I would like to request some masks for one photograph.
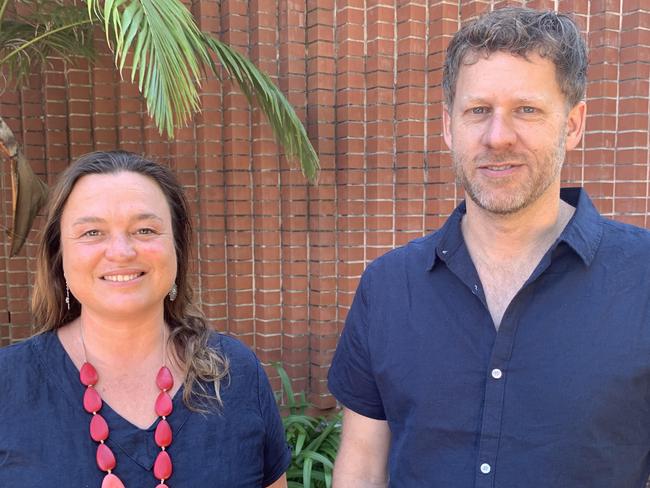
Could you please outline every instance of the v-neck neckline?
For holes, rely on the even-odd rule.
[[[63,346],[55,331],[41,334],[42,340],[34,342],[35,347],[43,349],[36,354],[43,367],[44,376],[59,389],[73,410],[78,412],[77,418],[84,419],[90,424],[90,416],[83,408],[83,396],[85,389],[79,379],[79,371]],[[128,456],[135,462],[145,469],[151,470],[156,457],[160,449],[155,443],[154,433],[160,418],[147,428],[143,429],[133,424],[121,416],[107,403],[103,401],[102,408],[99,413],[105,418],[110,430],[110,434],[106,444],[114,450],[118,449]],[[167,419],[172,429],[174,440],[178,437],[191,412],[185,406],[182,399],[184,387],[182,385],[172,398],[173,412]]]

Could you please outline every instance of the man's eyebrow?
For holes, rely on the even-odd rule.
[[[546,100],[542,97],[536,97],[532,96],[534,97],[522,97],[518,99],[517,100],[518,103],[524,104],[528,103],[529,104],[536,104],[544,102]]]
[[[463,102],[466,103],[485,103],[486,101],[483,97],[475,96],[461,96],[463,97],[458,97],[458,100]]]
[[[524,96],[522,97],[514,98],[514,102],[517,104],[536,104],[544,102],[545,98],[541,97],[531,96]],[[461,97],[462,102],[466,104],[485,104],[490,105],[493,103],[485,97],[477,96],[468,96],[466,97]]]

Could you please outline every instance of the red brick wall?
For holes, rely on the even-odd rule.
[[[359,277],[368,262],[390,249],[438,227],[463,195],[454,185],[448,152],[441,138],[441,67],[446,43],[462,22],[504,2],[477,1],[463,2],[412,0],[215,0],[191,2],[202,29],[211,31],[252,58],[276,80],[301,117],[321,158],[322,170],[318,186],[307,186],[300,174],[281,155],[263,118],[230,83],[207,80],[202,94],[203,110],[173,143],[163,140],[146,116],[136,88],[120,79],[99,35],[100,56],[93,68],[83,63],[73,66],[58,61],[31,76],[28,86],[5,91],[0,100],[0,112],[19,137],[36,172],[51,183],[72,159],[90,150],[119,147],[148,154],[176,169],[195,209],[197,236],[195,275],[200,302],[216,328],[237,336],[253,347],[265,364],[281,360],[299,390],[309,390],[311,400],[324,409],[335,404],[326,389],[326,371]],[[563,174],[566,184],[586,186],[605,215],[648,227],[649,182],[650,8],[645,0],[528,1],[529,6],[573,11],[591,47],[587,132],[581,148],[569,155]],[[0,345],[24,337],[31,331],[28,298],[34,270],[36,229],[19,257],[9,259],[6,238],[0,248]],[[9,176],[6,169],[1,172],[0,226],[7,227],[10,213]]]

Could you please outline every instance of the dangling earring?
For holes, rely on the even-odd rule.
[[[66,295],[65,302],[67,306],[67,310],[70,311],[70,294],[68,285],[66,280]]]
[[[168,294],[169,299],[172,303],[177,297],[178,293],[178,289],[176,283],[174,283],[171,289]]]

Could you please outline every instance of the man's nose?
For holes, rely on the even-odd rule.
[[[111,236],[106,251],[106,256],[111,259],[129,259],[137,254],[130,235],[123,233],[119,233]]]
[[[507,114],[495,111],[491,116],[483,136],[483,144],[491,148],[498,149],[509,148],[515,144],[517,139],[517,134],[513,125],[512,117]]]

